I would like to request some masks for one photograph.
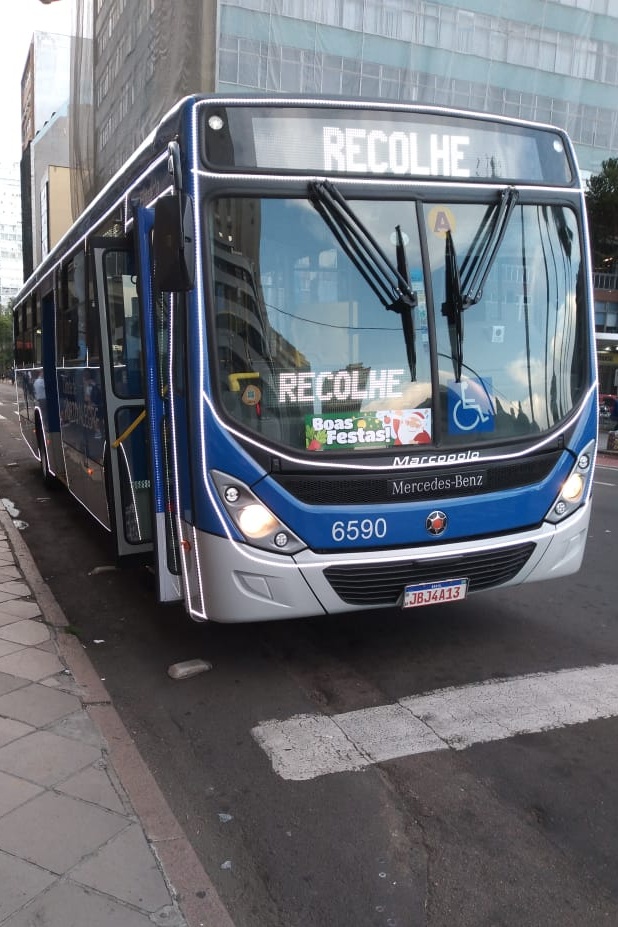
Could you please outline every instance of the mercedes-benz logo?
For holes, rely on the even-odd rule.
[[[429,514],[426,520],[426,528],[429,533],[434,536],[438,536],[444,533],[448,522],[446,514],[438,510],[436,510]]]

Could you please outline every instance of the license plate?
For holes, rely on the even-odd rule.
[[[458,578],[437,582],[431,582],[407,585],[404,590],[403,607],[407,608],[464,600],[467,594],[468,578]]]

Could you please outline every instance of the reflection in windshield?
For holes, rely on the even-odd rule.
[[[414,341],[414,325],[411,314],[417,305],[416,295],[411,288],[403,238],[400,225],[395,226],[397,267],[393,265],[376,240],[333,183],[325,181],[309,183],[309,199],[332,232],[338,242],[386,309],[397,312],[401,317],[411,379],[416,380],[416,353]]]
[[[574,213],[562,206],[507,204],[510,221],[496,219],[497,203],[424,205],[424,228],[418,229],[415,203],[353,200],[351,208],[360,228],[368,230],[380,253],[393,256],[397,278],[409,279],[418,307],[396,319],[358,265],[358,236],[355,230],[352,245],[342,243],[338,222],[327,222],[307,199],[232,199],[215,200],[210,215],[214,317],[220,401],[237,426],[296,451],[334,451],[346,453],[433,442],[443,447],[534,433],[551,427],[571,413],[585,382],[587,350],[578,232]],[[466,314],[466,357],[459,350],[460,370],[454,369],[453,325],[458,314],[441,314],[466,284],[456,285],[454,240],[459,254],[476,255],[468,279],[479,295],[474,310]],[[424,237],[429,260],[423,268],[420,236]],[[405,317],[415,324],[406,332]],[[478,239],[484,221],[488,231]]]
[[[571,411],[582,394],[587,362],[587,345],[581,288],[583,284],[579,241],[574,213],[562,206],[517,206],[514,211],[495,262],[486,280],[482,297],[474,311],[466,315],[466,352],[462,375],[468,392],[477,391],[479,407],[490,413],[488,423],[476,422],[474,412],[467,417],[474,425],[469,431],[457,419],[453,409],[463,398],[447,369],[440,368],[440,382],[448,403],[442,408],[444,428],[452,443],[467,443],[472,431],[475,437],[486,438],[536,433],[562,421]],[[480,216],[481,207],[452,210],[459,240],[465,246],[475,233],[474,218]],[[437,319],[438,350],[441,357],[451,355],[448,326]],[[430,240],[432,256],[436,263],[442,259],[442,248]],[[444,300],[444,289],[437,297]]]
[[[381,251],[396,254],[396,224],[401,224],[405,237],[410,275],[419,294],[416,381],[411,383],[409,355],[400,321],[385,306],[320,214],[305,200],[244,200],[218,201],[211,215],[214,264],[214,287],[220,391],[224,408],[244,427],[299,450],[329,450],[372,449],[402,442],[404,434],[413,442],[412,430],[400,427],[404,411],[419,415],[418,439],[431,431],[431,395],[428,335],[422,269],[414,209],[408,204],[354,203],[361,222],[369,227]]]
[[[451,229],[446,228],[445,265],[445,300],[442,305],[442,313],[447,319],[456,382],[460,383],[463,363],[463,311],[476,304],[481,300],[484,286],[497,255],[518,197],[517,191],[508,187],[502,194],[498,206],[487,209],[460,270],[458,266],[456,252]]]

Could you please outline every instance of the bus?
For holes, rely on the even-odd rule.
[[[199,95],[180,100],[27,279],[14,308],[16,386],[22,431],[47,483],[62,484],[110,534],[118,562],[139,558],[150,562],[159,602],[181,602],[195,621],[248,622],[463,601],[474,593],[573,574],[581,566],[589,523],[598,420],[592,288],[584,193],[572,145],[559,128],[478,113],[383,101],[267,95]]]

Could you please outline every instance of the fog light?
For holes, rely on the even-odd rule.
[[[237,502],[240,497],[240,492],[238,488],[234,486],[227,486],[224,491],[224,496],[226,501],[233,504],[233,503]]]

